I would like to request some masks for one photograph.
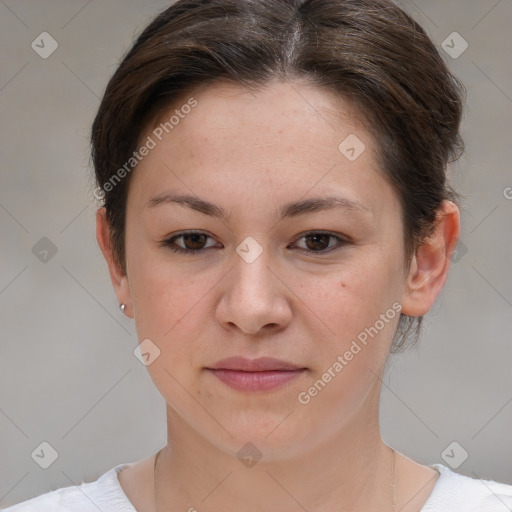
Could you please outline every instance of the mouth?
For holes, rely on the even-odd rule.
[[[249,359],[241,357],[231,357],[217,362],[212,368],[211,366],[205,369],[225,384],[236,390],[254,392],[272,390],[281,387],[292,380],[297,378],[307,372],[307,368],[299,366],[287,361],[272,358],[264,357],[256,359]]]

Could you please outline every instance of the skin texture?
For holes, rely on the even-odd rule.
[[[97,239],[108,265],[118,302],[126,304],[125,314],[134,319],[139,341],[149,338],[162,352],[146,369],[167,403],[168,443],[158,459],[158,510],[244,511],[279,510],[284,512],[348,510],[369,512],[391,510],[392,451],[381,439],[378,420],[381,379],[399,318],[397,313],[307,405],[296,398],[318,380],[363,332],[398,302],[406,315],[419,316],[429,311],[446,280],[451,255],[459,236],[459,211],[452,202],[443,202],[435,232],[414,255],[408,273],[404,258],[401,212],[398,196],[378,169],[374,141],[363,123],[347,103],[303,82],[274,82],[255,93],[221,81],[194,92],[197,105],[134,169],[128,195],[126,227],[127,275],[123,275],[113,258],[104,208],[97,212]],[[204,369],[220,359],[237,355],[253,358],[268,356],[284,359],[307,369],[302,375],[277,390],[251,393],[233,390]],[[419,511],[437,479],[438,472],[397,454],[396,510]],[[153,511],[152,456],[119,474],[121,485],[139,511]],[[340,207],[279,220],[279,208],[287,203],[335,195],[363,204],[365,211]],[[225,209],[228,218],[222,220],[178,204],[166,203],[146,208],[148,200],[167,192],[193,195]],[[202,249],[194,255],[176,253],[159,243],[186,230],[198,230],[209,236],[201,240],[174,238],[174,246]],[[352,162],[337,147],[349,134],[356,134],[367,148]],[[236,454],[248,441],[257,447],[263,456],[251,469],[242,464]],[[248,264],[235,250],[248,237],[255,239],[263,252]],[[312,231],[327,231],[349,242],[341,245],[335,237],[316,241],[303,237]]]

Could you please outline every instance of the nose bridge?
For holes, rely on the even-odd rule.
[[[232,285],[236,288],[236,293],[242,299],[252,297],[255,301],[269,300],[271,295],[271,280],[269,274],[272,275],[270,268],[272,264],[272,260],[270,250],[262,245],[252,236],[248,236],[240,243],[236,249],[237,256],[235,258],[235,273]],[[258,307],[256,303],[253,306]]]
[[[235,324],[246,333],[256,333],[266,325],[282,326],[290,320],[290,313],[286,298],[281,289],[280,280],[275,277],[273,269],[274,265],[271,251],[261,245],[252,237],[247,237],[236,249],[233,262],[234,267],[229,279],[228,286],[220,303],[218,313],[218,320],[225,324]]]

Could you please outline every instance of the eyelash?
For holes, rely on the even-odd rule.
[[[194,235],[192,234],[205,235],[210,238],[211,238],[208,234],[200,231],[186,231],[172,237],[161,242],[161,245],[167,247],[176,253],[194,255],[211,248],[209,247],[195,250],[185,249],[174,244],[174,240],[181,238],[187,235]],[[298,240],[314,235],[326,235],[339,241],[338,246],[336,247],[318,251],[303,249],[297,249],[301,252],[309,254],[327,254],[348,244],[351,242],[346,239],[328,232],[322,231],[311,231],[302,235]]]

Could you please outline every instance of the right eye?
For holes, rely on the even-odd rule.
[[[211,237],[205,233],[198,231],[186,231],[168,238],[161,242],[161,245],[165,246],[178,253],[187,254],[196,254],[203,251],[203,249],[212,247],[204,247],[207,239]],[[175,241],[181,239],[183,240],[184,247],[176,244]]]

